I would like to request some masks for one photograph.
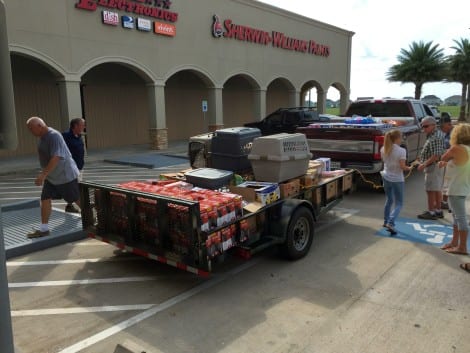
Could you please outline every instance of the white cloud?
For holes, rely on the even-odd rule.
[[[352,47],[351,96],[352,100],[359,96],[369,96],[382,97],[386,96],[401,97],[414,95],[414,85],[410,84],[389,83],[385,78],[385,74],[391,66],[397,63],[397,58],[402,48],[408,48],[413,41],[433,42],[443,48],[446,55],[453,53],[450,47],[454,45],[453,39],[468,38],[470,35],[470,2],[459,0],[448,0],[444,2],[437,0],[430,0],[426,2],[409,0],[399,0],[388,2],[377,0],[358,0],[350,1],[330,0],[321,2],[302,0],[259,0],[259,1],[354,32]],[[443,99],[461,92],[461,85],[457,83],[428,83],[423,86],[423,95],[434,94]],[[332,88],[328,93],[328,98],[334,99],[338,98],[336,90]]]

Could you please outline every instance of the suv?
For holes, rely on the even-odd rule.
[[[260,129],[262,135],[270,135],[280,133],[294,133],[298,127],[307,126],[315,122],[320,121],[319,115],[315,108],[309,107],[294,107],[290,108],[280,108],[270,114],[261,121],[248,123],[244,124],[245,127],[257,128]]]

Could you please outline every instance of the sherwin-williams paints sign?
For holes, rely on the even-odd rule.
[[[222,23],[217,15],[213,15],[212,33],[215,38],[224,38],[231,39],[263,45],[271,45],[276,48],[284,49],[313,55],[326,57],[330,56],[330,47],[327,45],[318,43],[313,40],[305,40],[287,36],[283,33],[275,31],[270,32],[247,26],[235,24],[231,19],[226,19]]]

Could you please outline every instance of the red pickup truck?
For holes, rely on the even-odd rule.
[[[403,135],[402,145],[407,151],[407,163],[415,160],[425,142],[426,138],[420,127],[420,122],[424,117],[433,115],[429,107],[419,100],[409,99],[369,99],[359,100],[351,103],[341,123],[324,123],[312,124],[306,127],[299,127],[296,131],[306,134],[310,150],[314,158],[329,157],[331,161],[331,168],[348,168],[355,169],[364,174],[378,174],[383,168],[380,153],[380,149],[383,145],[385,133],[391,129],[396,128],[401,130]]]

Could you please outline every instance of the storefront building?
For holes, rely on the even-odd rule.
[[[341,109],[345,110],[349,97],[352,32],[251,0],[40,0],[5,0],[9,45],[12,67],[18,135],[17,151],[0,152],[0,156],[28,155],[36,152],[36,139],[26,130],[25,123],[30,116],[41,116],[50,127],[67,131],[70,119],[84,117],[87,123],[87,145],[89,149],[149,143],[153,149],[165,149],[171,140],[183,140],[198,134],[224,127],[242,126],[245,122],[258,120],[279,107],[301,106],[310,88],[316,88],[318,111],[323,112],[328,89],[333,87],[340,92]]]

